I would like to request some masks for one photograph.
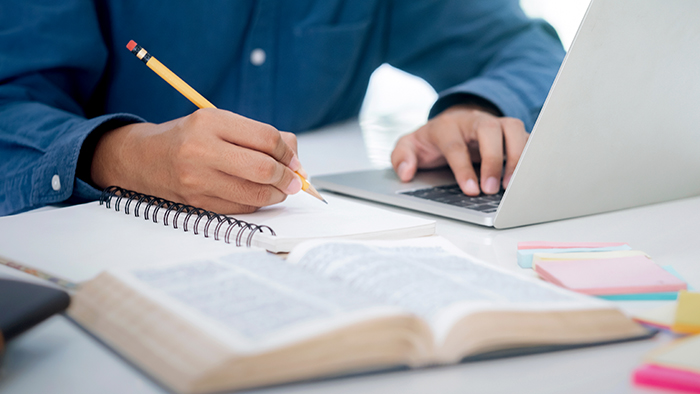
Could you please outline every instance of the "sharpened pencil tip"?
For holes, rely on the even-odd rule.
[[[305,191],[309,194],[320,200],[327,204],[329,204],[327,202],[313,186],[310,183],[308,187]]]

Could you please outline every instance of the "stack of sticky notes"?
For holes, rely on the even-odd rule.
[[[671,266],[661,267],[643,252],[632,250],[626,243],[569,243],[547,242],[520,242],[518,246],[518,262],[520,266],[533,268],[542,279],[571,290],[611,300],[675,300],[680,290],[687,289],[687,284]]]
[[[627,250],[631,250],[631,247],[625,243],[577,242],[555,242],[530,241],[526,242],[519,242],[518,247],[517,260],[519,265],[523,268],[532,268],[532,263],[534,255],[540,253],[554,254],[563,253],[586,253],[603,252]]]
[[[675,314],[667,311],[658,311],[644,315],[638,320],[648,324],[650,319],[657,325],[665,326],[678,333],[695,335],[675,341],[669,345],[654,351],[646,357],[646,364],[636,369],[633,375],[633,380],[636,384],[694,393],[700,393],[700,334],[700,293],[682,291],[679,295],[677,304],[672,304]],[[668,315],[673,315],[669,320]]]

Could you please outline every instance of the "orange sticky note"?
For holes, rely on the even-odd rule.
[[[690,334],[700,334],[700,293],[696,292],[681,291],[678,296],[675,320],[671,328],[675,332]]]
[[[671,274],[644,256],[630,256],[610,259],[556,261],[543,261],[538,263],[535,269],[538,274],[544,279],[559,286],[585,294],[598,295],[631,294],[638,293],[673,292],[688,288],[686,283]]]

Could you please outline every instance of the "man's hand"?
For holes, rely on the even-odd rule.
[[[413,178],[418,168],[434,168],[449,164],[461,189],[466,195],[475,196],[482,191],[486,194],[495,194],[500,190],[501,176],[503,172],[502,186],[507,187],[528,138],[522,121],[512,118],[498,117],[478,107],[466,105],[458,105],[449,108],[412,133],[400,138],[391,156],[392,164],[401,181],[408,182]],[[481,162],[481,185],[478,184],[472,162]],[[506,163],[504,173],[503,168],[504,155]]]
[[[213,109],[201,109],[190,115],[161,124],[142,123],[128,125],[105,133],[98,142],[92,159],[91,174],[93,182],[100,187],[115,185],[140,192],[222,213],[250,213],[261,207],[281,202],[290,194],[300,192],[301,181],[294,171],[300,170],[301,166],[296,153],[296,139],[293,134],[280,132],[273,127],[223,110]]]

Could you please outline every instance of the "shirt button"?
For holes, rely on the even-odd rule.
[[[266,55],[265,51],[259,48],[255,48],[251,53],[250,56],[250,60],[253,65],[258,66],[263,65],[266,59]]]
[[[56,174],[55,176],[54,174],[51,180],[51,186],[54,191],[59,191],[61,188],[61,184],[59,175]]]

